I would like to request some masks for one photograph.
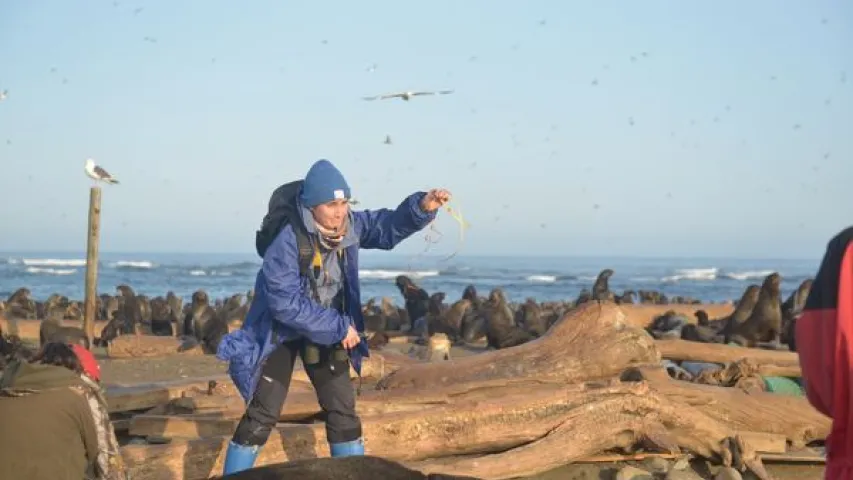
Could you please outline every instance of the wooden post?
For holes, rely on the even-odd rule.
[[[100,218],[101,208],[101,188],[96,186],[90,188],[90,197],[88,217],[87,246],[87,256],[85,286],[84,319],[83,329],[89,341],[89,346],[93,345],[94,339],[94,329],[97,306],[97,278],[99,251]]]

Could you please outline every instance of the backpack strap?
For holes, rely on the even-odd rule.
[[[299,273],[308,278],[313,297],[319,303],[319,296],[318,292],[317,281],[322,265],[322,258],[318,250],[308,235],[306,229],[302,224],[300,219],[292,219],[291,223],[296,237],[298,254]]]

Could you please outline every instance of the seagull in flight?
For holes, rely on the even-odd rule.
[[[364,100],[370,101],[379,99],[381,100],[399,97],[405,101],[409,101],[413,96],[430,95],[442,95],[454,93],[454,90],[441,90],[439,91],[420,91],[416,92],[410,91],[387,94],[368,97],[363,97]]]
[[[85,169],[86,174],[91,178],[96,181],[101,181],[110,184],[117,184],[120,182],[100,166],[96,165],[93,159],[90,158],[86,160]]]
[[[0,101],[1,101],[5,100],[8,96],[8,90],[2,90],[4,91],[0,92]]]

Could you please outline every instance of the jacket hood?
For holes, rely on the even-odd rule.
[[[39,390],[85,385],[83,379],[76,373],[66,368],[52,365],[34,364],[24,361],[14,361],[7,366],[0,381],[0,388]]]

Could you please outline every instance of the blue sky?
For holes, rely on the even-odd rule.
[[[585,2],[435,1],[404,6],[398,2],[55,1],[6,0],[0,8],[0,89],[10,91],[0,108],[1,251],[40,250],[84,251],[89,180],[82,171],[85,158],[93,157],[121,180],[122,185],[104,188],[102,251],[250,252],[270,192],[281,183],[303,176],[314,159],[328,158],[342,170],[363,208],[394,206],[411,191],[443,186],[451,190],[468,223],[463,254],[815,257],[821,255],[828,237],[852,223],[853,203],[846,187],[853,179],[853,4],[845,1]],[[453,95],[367,102],[360,97],[401,90],[454,88]],[[443,213],[436,224],[444,237],[432,252],[456,251],[458,226]],[[406,253],[424,249],[423,234],[399,246]]]

